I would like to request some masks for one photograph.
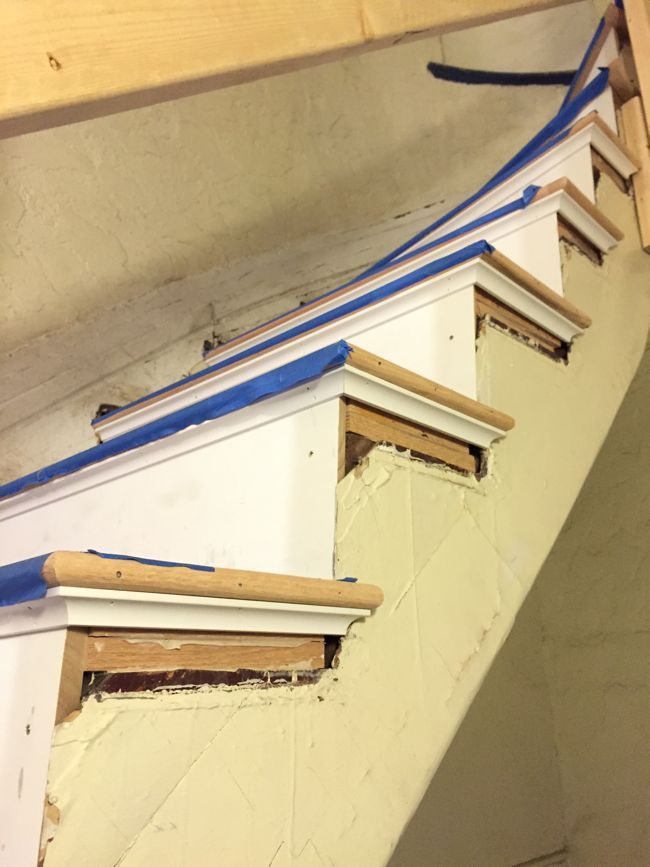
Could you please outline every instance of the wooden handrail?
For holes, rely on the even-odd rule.
[[[182,566],[156,566],[133,560],[107,558],[85,552],[56,551],[50,555],[43,565],[42,574],[48,587],[78,587],[93,589],[132,591],[284,603],[370,609],[376,609],[383,601],[382,589],[374,585],[223,568],[216,568],[212,571],[202,571]]]

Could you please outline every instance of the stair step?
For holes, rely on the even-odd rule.
[[[0,488],[0,554],[4,562],[23,560],[54,548],[78,549],[90,543],[101,550],[136,551],[146,557],[187,554],[201,562],[217,562],[225,568],[303,575],[311,579],[331,575],[336,509],[334,487],[346,454],[341,455],[341,399],[369,409],[365,417],[383,415],[385,440],[392,420],[391,441],[404,448],[415,444],[405,436],[420,437],[420,454],[445,444],[447,452],[427,455],[468,472],[478,465],[461,456],[477,456],[514,425],[512,417],[359,348],[341,342],[259,376],[183,410]]]

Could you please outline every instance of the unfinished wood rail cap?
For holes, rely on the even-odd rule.
[[[610,235],[617,241],[621,241],[624,237],[624,233],[598,208],[584,195],[568,177],[562,177],[539,189],[535,196],[533,201],[539,201],[555,193],[563,191]]]
[[[497,270],[523,287],[529,292],[550,307],[581,328],[588,328],[592,323],[591,317],[518,265],[509,258],[497,250],[487,254],[483,254],[482,259]]]
[[[512,429],[516,421],[510,416],[435,382],[351,344],[352,351],[346,361],[346,365],[419,395],[460,413],[490,425],[504,432]]]
[[[596,126],[625,156],[638,170],[640,167],[639,161],[633,152],[626,144],[602,118],[596,109],[578,120],[571,128],[569,136],[575,135],[584,129],[592,125]]]
[[[91,553],[59,551],[50,554],[42,568],[42,575],[48,587],[77,587],[93,589],[132,591],[298,604],[367,609],[376,609],[383,601],[383,591],[377,586],[348,581],[309,578],[222,568],[192,568],[181,564],[154,565],[136,560],[107,557]]]

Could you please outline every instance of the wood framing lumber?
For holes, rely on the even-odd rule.
[[[628,62],[623,54],[619,54],[619,56],[609,64],[609,83],[613,92],[621,103],[626,102],[638,93]]]
[[[488,317],[495,323],[499,324],[513,331],[552,354],[556,354],[563,348],[563,341],[557,337],[534,323],[502,302],[479,289],[475,289],[475,306],[476,314],[479,318]]]
[[[171,671],[181,669],[219,671],[236,671],[240,669],[259,671],[285,671],[316,670],[324,668],[324,638],[316,636],[262,635],[253,634],[150,632],[103,631],[92,630],[87,637],[85,660],[85,671],[123,672],[134,671]]]
[[[594,170],[595,176],[604,174],[608,176],[621,192],[627,193],[629,189],[627,180],[606,160],[596,151],[592,147],[591,152],[592,165]]]
[[[50,555],[43,566],[43,577],[48,587],[65,586],[112,590],[122,590],[248,600],[367,609],[377,608],[383,602],[383,594],[380,588],[372,585],[221,568],[210,571],[202,571],[182,566],[155,566],[133,560],[105,558],[90,553],[58,551]]]
[[[636,73],[647,130],[650,130],[650,0],[625,0],[624,7],[630,41],[634,58]]]
[[[327,4],[290,0],[268,4],[254,0],[196,0],[190,4],[172,0],[145,0],[137,4],[124,0],[109,3],[37,0],[4,0],[0,21],[0,78],[7,83],[0,97],[0,136],[10,136],[164,101],[279,73],[372,48],[390,45],[407,39],[459,29],[572,2],[568,0],[397,0],[331,0]]]
[[[507,431],[513,428],[515,423],[513,418],[466,396],[362,349],[353,345],[353,350],[346,361],[346,365],[398,386],[472,418],[490,425],[502,431]]]
[[[348,401],[346,408],[346,433],[361,436],[375,444],[384,442],[409,450],[419,456],[427,457],[464,471],[473,473],[477,471],[477,457],[471,453],[469,446],[448,436],[354,401]]]
[[[55,724],[59,724],[71,713],[79,708],[83,675],[85,664],[86,640],[87,631],[83,628],[73,627],[67,629],[63,654],[61,673],[55,720]]]
[[[644,250],[650,252],[650,152],[641,99],[637,96],[626,103],[621,107],[621,121],[626,142],[635,154],[642,168],[633,176],[633,188],[641,241]]]
[[[603,260],[601,251],[579,231],[572,225],[563,219],[559,219],[557,225],[558,235],[559,239],[564,241],[579,250],[591,260],[596,265],[601,265]]]

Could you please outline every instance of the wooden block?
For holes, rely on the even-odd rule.
[[[324,637],[300,636],[162,632],[128,632],[117,630],[98,631],[93,629],[87,639],[85,670],[93,672],[172,671],[181,669],[213,671],[236,671],[242,669],[261,671],[289,671],[324,669]]]
[[[602,265],[602,254],[600,250],[587,239],[573,226],[564,220],[560,218],[557,225],[558,231],[558,237],[578,249],[588,257],[595,265]]]
[[[222,568],[208,571],[201,571],[181,566],[159,566],[128,560],[103,558],[89,553],[57,551],[49,556],[42,569],[43,577],[49,587],[66,586],[238,599],[370,609],[378,607],[383,602],[383,594],[380,588],[369,584],[343,582]]]
[[[515,423],[513,418],[466,396],[362,349],[352,346],[353,350],[346,362],[347,366],[360,370],[471,417],[491,425],[503,431],[511,430]]]
[[[602,174],[607,175],[613,182],[621,192],[628,194],[628,181],[606,160],[596,151],[592,147],[591,152],[592,165],[595,176]]]
[[[633,176],[633,186],[636,210],[642,246],[646,251],[650,252],[650,151],[648,143],[648,137],[640,97],[635,97],[621,107],[621,118],[624,136],[627,143],[635,154],[641,167],[639,171]]]
[[[475,292],[475,308],[477,317],[488,317],[493,321],[517,333],[538,346],[555,357],[566,357],[566,345],[557,337],[539,326],[505,304],[477,288]]]
[[[476,472],[478,468],[477,456],[472,454],[468,445],[441,433],[353,401],[348,401],[346,411],[346,429],[348,433],[362,437],[374,443],[386,442],[409,450],[419,456],[430,458],[466,472]]]
[[[632,72],[624,54],[621,54],[609,64],[609,83],[614,93],[623,104],[637,94],[637,89]]]
[[[80,707],[82,683],[85,661],[87,630],[83,628],[70,627],[66,633],[56,714],[55,724],[59,724],[71,713]]]

